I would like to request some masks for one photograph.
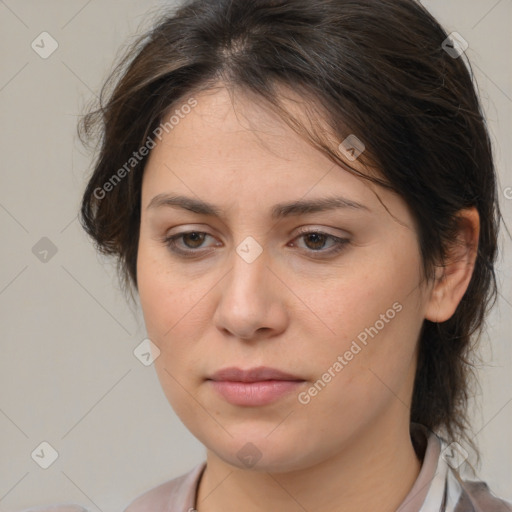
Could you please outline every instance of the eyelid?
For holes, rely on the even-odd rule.
[[[308,225],[306,226],[302,226],[298,228],[297,236],[298,235],[313,233],[320,233],[337,238],[351,238],[352,235],[348,232],[344,231],[343,233],[332,233],[327,229],[330,229],[324,226]]]

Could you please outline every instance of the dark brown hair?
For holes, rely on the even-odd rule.
[[[153,28],[133,44],[103,89],[99,107],[83,119],[80,132],[84,141],[100,135],[98,157],[83,198],[80,221],[102,253],[116,256],[125,288],[137,287],[136,265],[140,218],[140,200],[143,171],[147,156],[132,156],[153,137],[171,109],[185,103],[196,92],[219,84],[253,93],[271,106],[310,143],[347,168],[348,161],[327,139],[327,130],[340,142],[354,133],[367,147],[359,159],[369,167],[379,168],[380,177],[363,176],[398,193],[408,203],[416,222],[425,278],[432,279],[436,265],[442,265],[457,229],[457,211],[476,206],[481,222],[477,261],[469,287],[452,318],[442,323],[424,322],[419,345],[419,355],[410,419],[438,432],[443,429],[450,440],[467,439],[467,405],[472,373],[471,357],[487,311],[496,299],[495,261],[500,214],[496,196],[496,180],[490,141],[469,66],[463,55],[455,59],[442,46],[448,35],[420,3],[412,0],[195,0],[182,5],[174,12],[160,17]],[[283,91],[287,87],[302,96],[313,118],[307,125],[291,115],[283,105]],[[316,123],[314,112],[322,112]]]

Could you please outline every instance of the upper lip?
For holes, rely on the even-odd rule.
[[[280,370],[267,367],[261,366],[245,370],[235,367],[230,367],[221,369],[214,373],[209,380],[220,381],[249,382],[256,382],[270,380],[303,381],[304,380],[296,376]]]

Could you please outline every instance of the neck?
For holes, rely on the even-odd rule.
[[[211,451],[207,450],[207,465],[200,482],[197,495],[197,512],[237,512],[242,509],[246,512],[259,512],[271,510],[321,512],[354,512],[362,510],[396,510],[405,498],[418,476],[421,466],[410,438],[408,421],[396,426],[396,416],[383,423],[382,421],[369,425],[353,439],[348,440],[340,451],[316,465],[299,470],[283,473],[243,470],[226,463]]]

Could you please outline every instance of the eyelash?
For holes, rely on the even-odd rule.
[[[326,240],[332,240],[334,243],[333,248],[326,250],[306,250],[313,254],[321,254],[322,256],[334,256],[341,252],[349,242],[349,239],[340,238],[325,232],[312,230],[310,231],[301,231],[294,240],[305,237],[312,234],[324,236]],[[201,235],[212,236],[207,233],[199,231],[187,231],[164,238],[163,242],[171,252],[184,257],[189,257],[200,256],[200,250],[177,248],[177,240],[193,233]]]

